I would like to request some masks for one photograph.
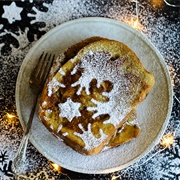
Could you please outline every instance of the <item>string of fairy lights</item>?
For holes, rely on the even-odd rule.
[[[146,161],[140,164],[138,164],[138,166],[142,165],[149,161],[149,160],[155,156],[159,153],[163,151],[167,148],[170,148],[174,146],[175,140],[176,132],[170,132],[166,134],[165,134],[161,139],[159,143],[160,147],[159,150],[147,159],[146,160]],[[139,2],[136,0],[131,0],[132,3],[135,3],[135,19],[133,15],[130,23],[127,23],[134,28],[138,30],[141,30],[142,25],[140,24],[139,19]],[[5,118],[10,122],[17,120],[20,120],[15,112],[9,113],[11,112],[5,112],[4,118]],[[62,169],[59,165],[49,161],[50,167],[53,171],[57,173],[62,174]],[[164,1],[165,3],[170,6],[175,7],[179,7],[179,5],[172,4],[165,0]],[[112,175],[111,180],[114,180],[118,178],[120,176],[118,175]],[[174,97],[177,101],[180,105],[180,103],[179,99],[175,96]],[[1,100],[4,98],[0,97],[0,101]],[[4,112],[2,111],[0,111],[0,112]],[[68,178],[70,179],[69,176]]]

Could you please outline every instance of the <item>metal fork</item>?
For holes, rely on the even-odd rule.
[[[37,62],[37,64],[33,70],[30,77],[29,81],[29,85],[32,91],[35,96],[33,100],[33,104],[27,124],[23,134],[23,138],[22,139],[19,147],[14,159],[13,158],[12,166],[12,170],[15,174],[19,174],[22,170],[25,164],[26,158],[26,151],[28,142],[29,134],[30,129],[32,124],[34,114],[36,107],[36,103],[37,105],[38,98],[42,90],[46,79],[52,65],[52,63],[55,57],[55,55],[53,55],[46,53],[42,53],[40,57]]]

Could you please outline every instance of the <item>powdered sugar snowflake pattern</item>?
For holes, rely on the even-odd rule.
[[[64,117],[68,119],[67,120],[71,122],[75,116],[76,117],[81,116],[81,114],[79,110],[79,108],[81,105],[80,103],[74,102],[70,99],[72,98],[67,98],[67,101],[63,103],[59,103],[58,105],[60,110],[60,114],[59,115],[60,117]]]
[[[120,105],[120,103],[115,105],[113,101],[109,100],[111,101],[105,102],[100,102],[93,99],[92,98],[92,102],[97,106],[93,107],[88,107],[87,110],[90,111],[95,111],[97,112],[93,114],[92,118],[94,118],[94,119],[100,115],[105,114],[109,114],[110,116],[110,118],[108,120],[104,121],[104,124],[112,123],[115,126],[119,124],[120,120],[122,120],[124,117],[125,116],[122,114],[126,114],[129,110],[130,112],[130,108],[125,109],[127,110],[122,111],[122,106],[118,106]],[[125,105],[125,103],[123,107],[127,106]]]
[[[83,133],[79,133],[75,132],[74,134],[79,137],[83,139],[85,145],[84,149],[88,150],[92,150],[92,148],[97,147],[98,147],[107,136],[107,135],[103,133],[102,129],[100,129],[100,138],[95,138],[93,134],[92,133],[91,129],[91,125],[89,122],[88,126],[88,130],[86,132],[84,129],[81,124],[79,124],[79,128],[83,131]]]
[[[72,87],[74,87],[78,85],[80,85],[80,87],[78,90],[77,94],[79,95],[84,87],[86,91],[86,92],[88,95],[90,94],[89,89],[91,80],[93,79],[97,79],[97,87],[100,87],[100,84],[105,80],[110,80],[110,81],[115,77],[114,73],[117,72],[117,67],[121,67],[117,65],[113,69],[111,63],[107,63],[110,59],[110,54],[98,53],[92,53],[91,51],[86,53],[88,54],[83,58],[82,62],[74,67],[73,73],[75,73],[75,69],[77,72],[78,66],[79,66],[85,70],[79,80],[73,84],[72,83]],[[117,62],[119,62],[118,59]],[[102,63],[97,63],[100,62]]]
[[[122,69],[121,69],[123,62],[123,57],[118,57],[115,60],[111,61],[110,54],[101,52],[101,49],[99,49],[98,52],[92,53],[91,51],[86,54],[82,59],[82,61],[78,64],[77,64],[73,70],[78,70],[78,68],[82,68],[83,70],[82,74],[78,81],[70,86],[74,87],[78,85],[80,86],[77,92],[78,96],[80,94],[83,88],[85,88],[87,94],[89,95],[90,93],[89,88],[90,90],[90,84],[93,78],[97,80],[97,87],[99,88],[102,82],[107,81],[109,81],[113,86],[112,90],[109,92],[103,92],[102,94],[107,97],[109,98],[108,102],[99,102],[92,98],[92,102],[97,106],[93,107],[88,107],[87,110],[90,111],[98,111],[93,115],[93,119],[102,114],[109,114],[110,118],[105,122],[103,123],[112,123],[116,127],[119,123],[130,110],[130,109],[127,105],[128,103],[132,101],[131,95],[135,93],[131,90],[134,90],[130,88],[127,88],[131,86],[131,82],[126,78],[124,73]],[[135,78],[131,77],[131,81],[135,80],[133,79]],[[139,84],[136,85],[139,86]]]
[[[53,78],[48,84],[48,96],[50,97],[52,94],[54,89],[55,92],[56,90],[58,87],[59,86],[60,87],[64,87],[66,86],[55,79],[57,78]]]

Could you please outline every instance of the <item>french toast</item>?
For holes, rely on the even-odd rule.
[[[136,121],[137,117],[136,113],[133,113],[123,125],[123,126],[118,129],[114,134],[107,144],[105,146],[102,151],[118,146],[119,146],[124,143],[129,141],[134,138],[135,138],[139,135],[140,131],[140,129],[136,123],[135,125],[135,119]],[[61,57],[57,58],[53,66],[49,75],[49,79],[53,79],[52,78],[61,66],[70,59],[74,57],[80,49],[93,42],[104,39],[106,38],[98,37],[91,37],[81,41],[70,47],[65,51],[62,53]]]
[[[107,146],[114,134],[123,124],[135,110],[138,105],[143,101],[151,89],[154,83],[154,78],[152,74],[145,70],[140,61],[132,50],[122,43],[112,40],[104,39],[100,37],[89,43],[87,40],[87,45],[76,49],[76,51],[65,56],[60,57],[58,68],[54,70],[56,73],[53,77],[50,76],[43,90],[40,100],[39,118],[42,122],[54,135],[63,139],[65,143],[81,154],[92,155],[99,153],[105,145]]]

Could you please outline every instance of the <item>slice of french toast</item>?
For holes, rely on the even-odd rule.
[[[43,123],[54,135],[63,139],[65,143],[80,153],[90,155],[99,153],[107,142],[111,139],[116,131],[128,118],[132,114],[136,108],[145,98],[154,84],[154,79],[153,75],[145,70],[136,55],[124,44],[116,41],[101,38],[89,43],[84,47],[79,48],[79,52],[75,52],[69,55],[70,60],[66,59],[64,55],[59,59],[59,69],[55,68],[56,74],[48,79],[48,81],[44,88],[40,101],[39,117]]]
[[[118,146],[119,146],[124,143],[129,141],[134,138],[135,138],[139,135],[140,131],[140,129],[136,123],[135,124],[137,117],[136,113],[133,113],[123,125],[123,126],[118,129],[114,134],[107,144],[105,146],[102,151]],[[51,71],[49,75],[49,79],[50,81],[62,65],[70,59],[75,57],[74,56],[78,53],[78,51],[87,45],[93,42],[104,39],[106,38],[98,37],[91,37],[81,41],[70,47],[65,51],[63,52],[59,58],[57,58],[52,67]]]

